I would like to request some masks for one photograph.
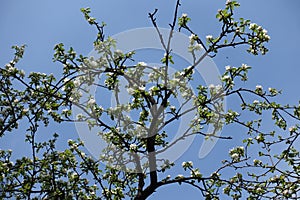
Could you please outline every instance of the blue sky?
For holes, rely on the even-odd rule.
[[[148,16],[148,12],[152,12],[155,8],[159,9],[157,17],[159,26],[167,28],[172,19],[172,15],[175,1],[143,0],[133,0],[129,1],[119,0],[102,1],[82,0],[55,0],[49,1],[29,0],[23,1],[12,0],[8,1],[1,1],[0,6],[0,61],[1,67],[13,57],[13,51],[9,48],[13,45],[27,44],[25,56],[19,66],[26,71],[39,71],[47,73],[56,73],[60,67],[52,62],[53,48],[55,44],[62,42],[67,46],[71,46],[80,54],[87,55],[92,49],[92,43],[96,35],[96,30],[85,21],[80,11],[81,7],[91,7],[93,16],[107,23],[106,35],[111,35],[134,28],[147,27],[151,26]],[[245,62],[254,68],[249,73],[249,80],[244,86],[253,88],[259,83],[266,88],[273,87],[283,90],[283,95],[278,98],[280,102],[296,104],[300,98],[299,82],[300,67],[299,63],[300,29],[300,2],[296,0],[274,0],[270,1],[252,0],[240,0],[241,6],[236,13],[238,17],[248,18],[266,28],[271,38],[269,45],[270,52],[265,56],[259,56],[255,57],[243,52],[241,48],[229,49],[220,52],[214,59],[214,61],[222,73],[225,65],[232,65],[237,66]],[[219,26],[214,16],[219,8],[223,8],[226,1],[190,0],[183,1],[179,13],[187,13],[192,19],[191,26],[196,33],[203,37],[209,34],[214,35],[218,33]],[[180,187],[175,186],[161,188],[151,199],[163,199],[172,194],[172,199],[182,199],[183,195],[189,195],[191,199],[197,199],[195,191],[186,187]],[[10,136],[0,140],[0,148],[5,148],[11,146],[18,146],[15,137]],[[220,152],[216,150],[210,153],[212,158]],[[232,106],[234,102],[228,102],[228,106]],[[23,150],[15,150],[21,153]]]

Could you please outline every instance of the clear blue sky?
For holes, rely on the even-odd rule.
[[[58,65],[52,63],[53,48],[55,44],[62,42],[67,46],[73,46],[77,52],[86,55],[92,50],[92,43],[95,38],[96,31],[84,19],[80,11],[81,7],[91,7],[93,16],[100,21],[104,21],[108,24],[105,34],[110,35],[134,28],[151,26],[147,13],[152,11],[156,8],[160,9],[157,15],[159,26],[167,28],[171,21],[175,1],[147,0],[109,0],[103,1],[81,0],[54,0],[50,1],[30,0],[22,1],[10,0],[0,2],[0,61],[1,67],[13,57],[13,51],[9,48],[13,45],[28,44],[25,55],[19,66],[26,71],[38,71],[49,73],[57,71]],[[299,59],[300,53],[299,49],[300,43],[300,0],[271,0],[267,1],[255,0],[240,0],[241,6],[237,11],[237,16],[252,19],[252,21],[263,26],[268,30],[271,40],[268,46],[271,51],[265,56],[259,56],[255,57],[243,52],[239,48],[221,51],[214,61],[222,72],[225,65],[238,65],[246,63],[253,67],[249,76],[249,81],[245,86],[254,87],[259,83],[266,88],[271,87],[282,89],[284,94],[278,99],[282,102],[296,104],[300,98],[299,80],[300,68]],[[192,18],[191,27],[201,36],[218,34],[219,27],[215,15],[217,10],[224,7],[225,0],[221,1],[193,0],[187,1],[183,0],[179,13],[186,13]],[[192,199],[198,199],[194,190],[176,186],[159,189],[152,199],[165,199],[168,195],[172,195],[172,199],[182,199],[184,195],[188,195]],[[0,139],[0,148],[13,147],[18,146],[18,140],[9,135],[5,140]],[[211,159],[207,161],[214,161],[214,156],[219,155],[220,146],[210,154]],[[21,153],[21,149],[15,151]],[[223,145],[230,147],[227,143]],[[228,102],[229,107],[232,102]]]

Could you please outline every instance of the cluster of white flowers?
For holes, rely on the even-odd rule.
[[[257,159],[255,159],[253,160],[254,166],[257,166],[262,164],[262,161]]]
[[[11,63],[6,64],[7,71],[10,73],[14,72],[16,69],[14,66],[16,63],[13,61],[9,62]]]
[[[28,113],[29,109],[28,108],[24,108],[22,111],[22,114],[24,114]]]
[[[76,78],[73,82],[75,87],[79,87],[81,85],[81,81],[80,78]]]
[[[64,114],[68,113],[69,109],[63,109],[62,112]]]
[[[136,151],[138,147],[137,146],[136,144],[130,144],[129,149],[132,151]]]
[[[67,78],[64,78],[63,81],[65,83],[69,81],[71,79]]]
[[[24,70],[20,70],[19,72],[20,76],[24,77],[25,75],[25,71]]]
[[[231,156],[232,159],[236,161],[237,160],[241,157],[240,156],[238,153],[233,153]]]
[[[84,114],[80,113],[76,115],[76,119],[78,120],[82,120],[84,116],[82,115]]]
[[[213,36],[211,35],[207,35],[206,38],[207,41],[211,41],[213,38]]]
[[[254,105],[259,104],[259,101],[258,100],[254,100],[253,103]]]
[[[231,69],[231,66],[227,65],[229,66],[225,66],[225,70],[228,71]]]
[[[226,81],[231,80],[231,77],[229,75],[225,75],[222,77],[222,81]]]
[[[257,85],[255,89],[255,92],[259,94],[262,94],[263,91],[263,87],[261,85]]]
[[[83,95],[81,91],[77,90],[76,93],[73,89],[72,95],[69,99],[70,101],[75,102],[79,102],[79,101],[82,96]]]
[[[269,92],[273,95],[277,95],[279,92],[274,88],[268,88]]]
[[[87,103],[87,106],[94,106],[96,103],[96,101],[92,96]]]
[[[253,30],[259,26],[255,23],[252,23],[249,25],[249,29],[252,30]]]
[[[297,129],[295,126],[291,126],[289,129],[290,132],[294,132],[298,130]]]
[[[153,96],[156,92],[158,88],[155,86],[153,86],[149,88],[149,93]]]
[[[170,108],[171,112],[175,113],[176,111],[176,107],[174,106],[170,106]]]
[[[260,32],[265,40],[268,41],[270,40],[270,37],[267,33],[269,32],[265,29],[263,29],[260,25],[259,27],[256,23],[252,23],[249,25],[249,29],[253,31],[256,29]]]
[[[176,179],[183,179],[185,177],[181,174],[180,174],[176,176]]]
[[[146,138],[147,136],[147,132],[146,128],[141,125],[137,124],[139,125],[136,125],[136,127],[134,131],[135,131],[134,134],[135,135],[139,138]]]
[[[285,189],[282,194],[285,196],[286,196],[291,193],[290,192],[288,189]]]
[[[83,158],[84,157],[87,155],[83,152],[80,152],[80,154]]]
[[[96,68],[98,65],[98,63],[94,60],[93,60],[89,62],[89,64],[92,68]]]
[[[261,142],[262,142],[266,139],[265,138],[263,134],[259,134],[258,136],[256,136],[255,140],[256,139],[258,143]]]
[[[236,147],[237,151],[239,151],[243,153],[244,153],[245,150],[243,146],[240,146]]]
[[[145,91],[146,87],[145,89],[145,86],[140,86],[137,88],[141,91]]]
[[[201,177],[202,176],[198,168],[196,169],[191,170],[190,174],[192,178],[193,177]]]
[[[230,150],[229,153],[233,161],[239,161],[242,156],[244,156],[245,151],[244,147],[240,146],[239,146],[237,147],[236,147]]]
[[[115,52],[115,56],[122,56],[123,54],[122,50],[118,49],[116,50],[115,50],[114,54]]]
[[[244,70],[250,69],[251,67],[245,64],[242,64],[241,68]]]
[[[208,87],[209,89],[215,91],[213,92],[218,92],[223,88],[221,87],[223,86],[219,85],[210,84]]]
[[[68,140],[68,145],[73,149],[77,149],[78,148],[78,144],[74,141],[71,139]]]
[[[257,91],[258,89],[262,90],[264,88],[260,85],[257,85],[256,87]]]
[[[239,113],[235,111],[230,110],[230,112],[229,110],[227,114],[230,116],[239,116]]]
[[[202,45],[201,45],[198,43],[193,46],[193,50],[197,50],[198,51],[202,49]]]
[[[184,88],[181,92],[181,96],[185,99],[187,99],[185,100],[189,99],[193,97],[193,92],[190,88],[186,88],[184,91]]]
[[[189,37],[190,44],[192,45],[196,42],[194,41],[197,41],[198,38],[199,37],[194,34],[191,34]]]
[[[189,37],[190,44],[188,48],[189,52],[192,52],[196,50],[197,51],[201,50],[203,48],[202,45],[197,42],[198,38],[198,36],[194,34],[191,34]]]
[[[262,33],[263,38],[267,41],[268,41],[272,38],[267,34],[269,32],[265,29],[263,29],[261,33]]]
[[[207,87],[212,90],[215,89],[216,86],[213,84],[211,84]]]
[[[185,168],[193,167],[193,162],[191,161],[187,161],[189,162],[182,162],[182,167]]]
[[[189,16],[185,13],[183,13],[181,17],[183,18],[187,18]]]
[[[146,67],[147,65],[147,63],[143,62],[138,62],[137,66],[142,67]]]

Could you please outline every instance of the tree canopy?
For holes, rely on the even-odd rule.
[[[157,21],[159,17],[157,9],[148,14],[164,51],[161,57],[160,66],[153,66],[144,62],[136,62],[135,57],[138,52],[133,51],[123,52],[118,49],[118,43],[111,37],[105,35],[105,22],[100,23],[92,17],[90,8],[81,8],[85,20],[98,31],[93,45],[98,57],[78,55],[74,49],[61,43],[54,47],[53,61],[61,64],[63,72],[55,75],[36,72],[26,72],[17,65],[23,56],[26,46],[13,46],[15,53],[11,61],[0,69],[1,86],[0,91],[0,136],[21,132],[19,124],[26,121],[26,141],[31,149],[31,156],[21,156],[16,159],[12,158],[12,150],[0,149],[0,198],[5,199],[146,199],[163,186],[177,184],[179,188],[183,183],[199,190],[199,196],[208,199],[221,199],[229,197],[233,199],[297,199],[299,195],[299,152],[297,146],[299,133],[300,105],[282,105],[274,100],[281,92],[274,88],[264,89],[260,84],[253,88],[242,87],[248,78],[247,74],[251,69],[250,65],[241,63],[240,66],[225,66],[225,72],[220,76],[221,85],[206,85],[195,80],[195,68],[207,58],[214,58],[224,48],[246,47],[246,51],[254,56],[267,54],[268,50],[266,45],[270,38],[266,29],[244,18],[235,18],[234,11],[241,5],[236,1],[227,1],[223,9],[217,10],[216,19],[220,24],[219,35],[208,35],[202,39],[189,24],[191,19],[187,13],[180,14],[181,0],[176,0],[173,19],[170,23],[168,39],[163,37]],[[201,169],[209,165],[199,167],[190,160],[183,161],[176,176],[171,176],[167,173],[175,167],[175,162],[159,156],[165,151],[172,148],[179,142],[196,135],[208,140],[217,139],[229,142],[238,134],[244,141],[230,150],[218,167],[209,173],[203,173]],[[52,123],[58,124],[67,123],[82,123],[93,129],[106,144],[100,157],[89,155],[84,146],[84,140],[67,140],[67,147],[63,151],[56,147],[61,133],[54,133],[52,138],[46,142],[37,139],[41,127],[46,127]],[[189,35],[188,52],[192,55],[193,63],[188,66],[177,66],[172,49],[173,35],[178,31]],[[171,126],[176,126],[177,122],[190,113],[194,113],[185,130],[177,140],[170,142],[174,134]],[[227,109],[224,105],[225,98],[235,98],[240,106]],[[235,125],[236,133],[226,136],[217,134],[225,127]],[[271,121],[274,125],[271,130],[265,130],[264,121]],[[127,102],[120,101],[121,92],[130,96]],[[106,104],[109,95],[114,97],[114,106]],[[212,132],[207,132],[208,125],[214,128]],[[100,96],[96,96],[92,88],[96,88]],[[177,98],[183,98],[182,102],[178,105]],[[74,108],[80,113],[74,116]],[[198,85],[191,87],[191,82]],[[177,69],[172,73],[171,68]]]

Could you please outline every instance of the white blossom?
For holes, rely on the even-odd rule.
[[[178,174],[176,178],[179,179],[183,179],[185,177],[181,174],[179,174],[179,176]]]
[[[62,81],[65,83],[69,81],[71,79],[67,78],[66,78]]]
[[[254,100],[253,103],[254,104],[258,104],[260,102],[258,100]]]
[[[135,151],[137,150],[137,145],[135,144],[130,144],[130,148],[129,146],[130,150]]]
[[[201,50],[202,49],[202,45],[198,43],[194,45],[194,49],[197,50]]]
[[[185,13],[183,13],[182,16],[184,18],[186,18],[188,15]]]
[[[227,65],[229,66],[225,66],[225,70],[227,71],[231,69],[231,66]]]
[[[96,68],[98,65],[98,63],[94,60],[90,61],[89,63],[92,68]]]
[[[209,41],[213,39],[213,36],[211,35],[207,35],[206,37],[206,41],[207,40]]]
[[[251,23],[249,27],[252,31],[253,30],[257,27],[257,24],[255,23]]]
[[[20,73],[20,76],[24,77],[25,75],[25,71],[24,70],[20,70],[19,75]]]
[[[231,157],[233,160],[237,160],[239,158],[239,154],[237,153],[233,153],[231,156]]]
[[[237,146],[237,150],[239,150],[243,152],[244,152],[244,147],[243,146],[239,146],[238,148]]]
[[[214,89],[215,87],[215,85],[214,84],[210,84],[209,87],[209,89]]]
[[[264,136],[261,134],[259,135],[255,138],[257,141],[263,141],[264,140]]]
[[[264,88],[260,85],[257,85],[256,88],[256,90],[262,90]]]
[[[197,39],[197,36],[194,34],[191,34],[189,37],[190,43],[192,46]]]
[[[76,119],[81,120],[83,118],[83,114],[81,113],[80,113],[76,115]]]
[[[201,172],[200,174],[199,169],[193,169],[193,171],[192,169],[190,173],[191,177],[197,177],[201,176]]]
[[[250,69],[251,67],[245,64],[242,64],[241,68],[242,66],[242,69],[247,70],[245,69]]]
[[[262,26],[258,26],[258,28],[256,28],[260,31],[264,31],[263,30]]]
[[[283,192],[283,195],[286,196],[289,194],[289,190],[287,189],[286,188]]]
[[[223,76],[222,80],[229,80],[230,78],[230,76],[228,75],[224,75],[226,76]]]
[[[83,157],[85,157],[85,153],[84,152],[80,152],[80,155]]]
[[[272,38],[268,35],[264,35],[264,37],[266,40],[270,40]]]
[[[13,72],[15,69],[15,67],[11,66],[13,65],[8,64],[5,66],[9,68],[7,69],[9,73],[10,71],[10,73]]]
[[[256,166],[262,163],[263,162],[257,159],[254,159],[253,162],[255,166]]]
[[[63,109],[62,112],[64,113],[66,113],[70,110],[66,109]]]
[[[145,87],[144,86],[140,86],[138,89],[141,91],[145,91]]]
[[[265,29],[264,28],[262,32],[265,34],[267,34],[269,32]]]
[[[87,103],[88,106],[93,106],[96,102],[94,98],[90,98],[88,102]]]
[[[170,108],[171,112],[175,112],[176,111],[176,107],[174,106],[170,106]]]
[[[79,87],[81,83],[80,80],[81,79],[76,78],[73,82],[75,87]]]
[[[289,128],[289,129],[290,132],[294,132],[298,129],[294,126],[293,126]]]
[[[137,66],[146,67],[147,65],[147,63],[143,62],[138,62]]]
[[[24,108],[22,111],[24,113],[26,113],[30,110],[28,108]]]

